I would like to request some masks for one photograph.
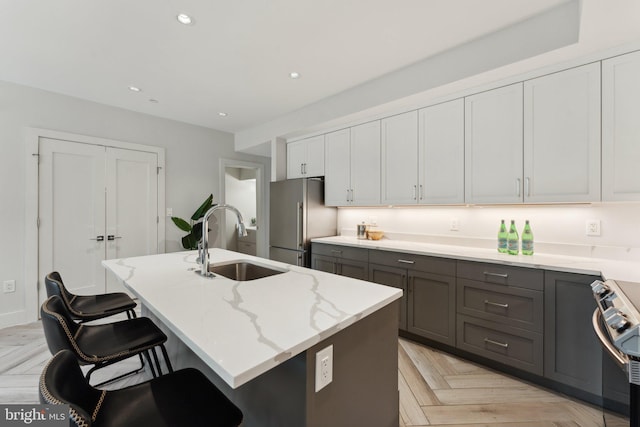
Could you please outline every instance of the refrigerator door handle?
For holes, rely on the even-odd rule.
[[[299,249],[302,249],[303,246],[302,241],[302,203],[297,201],[296,206],[296,243]]]

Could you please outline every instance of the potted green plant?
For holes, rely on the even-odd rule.
[[[202,236],[202,222],[200,221],[207,211],[212,207],[216,205],[212,203],[213,198],[212,193],[198,208],[191,217],[189,222],[179,217],[171,217],[171,219],[178,228],[188,233],[182,239],[182,245],[184,249],[192,250],[197,249],[197,245]]]

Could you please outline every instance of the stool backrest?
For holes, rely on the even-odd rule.
[[[64,285],[63,281],[59,272],[55,271],[50,273],[45,276],[45,285],[48,297],[56,295],[63,299],[63,301],[69,310],[71,300],[75,296],[68,291]]]
[[[90,386],[81,371],[74,353],[67,350],[62,350],[54,355],[46,365],[40,377],[39,391],[40,403],[45,404],[70,404],[70,425],[85,426],[92,426],[92,413],[97,413],[96,406],[100,403],[103,392]]]
[[[78,351],[73,338],[78,330],[79,326],[70,316],[61,298],[57,295],[53,295],[44,302],[41,308],[41,317],[46,340],[51,354],[55,354],[61,350],[67,349],[73,351],[79,357]]]

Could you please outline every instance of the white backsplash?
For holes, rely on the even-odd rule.
[[[341,235],[356,235],[356,224],[363,222],[368,224],[375,220],[378,228],[385,232],[385,238],[487,248],[495,248],[500,219],[504,219],[508,227],[510,220],[514,218],[519,234],[523,229],[525,220],[529,219],[533,232],[536,252],[552,254],[640,261],[640,203],[601,203],[603,204],[473,206],[366,208],[340,208],[338,215],[338,229]],[[601,236],[586,236],[586,224],[587,220],[601,220]],[[453,232],[450,228],[453,220],[457,220],[458,230]]]

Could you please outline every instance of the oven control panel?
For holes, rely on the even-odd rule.
[[[600,281],[593,282],[591,286],[593,294],[605,323],[607,326],[607,331],[615,347],[623,353],[635,357],[640,357],[640,314],[635,307],[628,299],[620,287],[615,281],[608,280],[604,282]]]

